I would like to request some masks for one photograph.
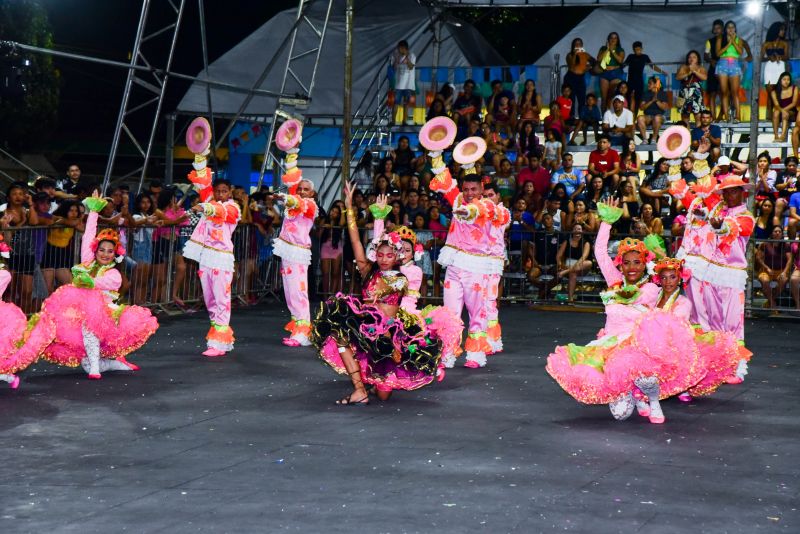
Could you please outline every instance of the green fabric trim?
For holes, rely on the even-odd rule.
[[[373,204],[369,206],[369,210],[372,214],[375,219],[385,219],[392,210],[392,206],[385,206],[381,209],[377,204]]]
[[[598,214],[601,220],[609,224],[613,224],[618,221],[623,214],[623,209],[621,208],[609,206],[598,202],[597,207]]]
[[[600,293],[601,300],[605,306],[612,302],[627,305],[633,303],[640,296],[640,290],[638,286],[634,285],[626,285],[621,287],[605,291]]]
[[[590,366],[601,372],[604,370],[604,356],[596,349],[599,347],[579,346],[571,343],[567,345],[568,356],[571,365],[581,364]]]
[[[107,204],[106,200],[102,198],[87,197],[82,202],[85,207],[90,211],[95,212],[99,212],[103,210]]]
[[[666,256],[666,247],[664,239],[660,236],[655,234],[650,234],[644,238],[643,241],[648,250],[649,250],[655,254],[657,259],[661,259]]]
[[[72,268],[73,282],[73,286],[80,288],[94,289],[95,285],[94,280],[88,272],[81,266],[76,266]]]

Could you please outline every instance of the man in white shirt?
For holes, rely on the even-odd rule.
[[[627,139],[632,139],[634,134],[634,118],[632,112],[628,109],[624,108],[625,98],[621,95],[616,95],[612,101],[612,108],[607,110],[603,117],[603,131],[610,137],[612,146],[623,146]]]
[[[401,106],[403,111],[401,118],[401,122],[405,121],[408,124],[413,124],[413,107],[410,100],[415,93],[415,68],[416,58],[414,54],[409,51],[409,46],[406,40],[402,40],[398,43],[396,51],[392,55],[392,65],[394,69],[395,77],[395,107],[392,111],[392,121],[397,116],[396,111],[396,106]]]

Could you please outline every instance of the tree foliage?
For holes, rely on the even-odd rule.
[[[30,65],[23,68],[23,80],[27,88],[23,97],[0,99],[0,143],[14,150],[29,148],[39,143],[54,130],[57,120],[57,113],[59,102],[59,73],[54,65],[52,56],[44,54],[30,54],[21,51],[16,59],[9,56],[9,50],[0,50],[0,60],[5,61],[13,60],[19,63],[23,59],[30,60]],[[53,48],[53,37],[47,14],[43,6],[36,0],[0,1],[0,38],[25,44],[47,48]]]

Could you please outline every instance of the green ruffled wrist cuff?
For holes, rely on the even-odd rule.
[[[89,211],[94,212],[99,212],[103,210],[107,204],[106,200],[102,198],[87,197],[83,200],[83,204]]]
[[[612,207],[605,204],[598,203],[597,208],[598,214],[601,220],[609,224],[613,224],[618,221],[623,214],[623,209],[616,207]]]
[[[369,209],[375,219],[385,219],[392,210],[392,207],[387,205],[381,208],[376,204],[369,205]]]
[[[79,272],[77,273],[73,271],[73,286],[81,288],[94,289],[94,280],[88,273],[84,272]]]

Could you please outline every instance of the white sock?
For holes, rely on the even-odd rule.
[[[608,404],[613,417],[617,420],[624,420],[630,417],[633,412],[635,404],[633,397],[630,392],[622,394],[619,398]]]
[[[114,359],[110,359],[102,358],[100,364],[102,372],[109,371],[131,371],[131,368],[127,366],[121,362]]]
[[[14,381],[15,377],[13,374],[0,374],[0,381],[4,381],[8,383],[10,383]]]
[[[495,352],[499,352],[503,350],[503,344],[502,339],[494,340],[488,340],[488,341],[491,347]]]
[[[445,368],[453,368],[455,364],[456,360],[456,359],[455,355],[451,354],[447,354],[443,355],[441,360]]]
[[[96,375],[100,374],[100,343],[98,338],[84,326],[82,326],[82,330],[84,343],[84,347],[86,351],[86,358],[82,361],[82,365],[88,374],[92,375]],[[86,360],[86,366],[83,365],[84,360]]]
[[[743,379],[748,373],[748,365],[746,359],[740,359],[735,373],[738,378]]]
[[[480,367],[484,367],[487,362],[487,358],[485,353],[481,352],[466,352],[466,361],[473,361],[479,364]]]
[[[301,346],[311,346],[312,344],[309,339],[305,334],[297,334],[290,337],[300,343]]]

